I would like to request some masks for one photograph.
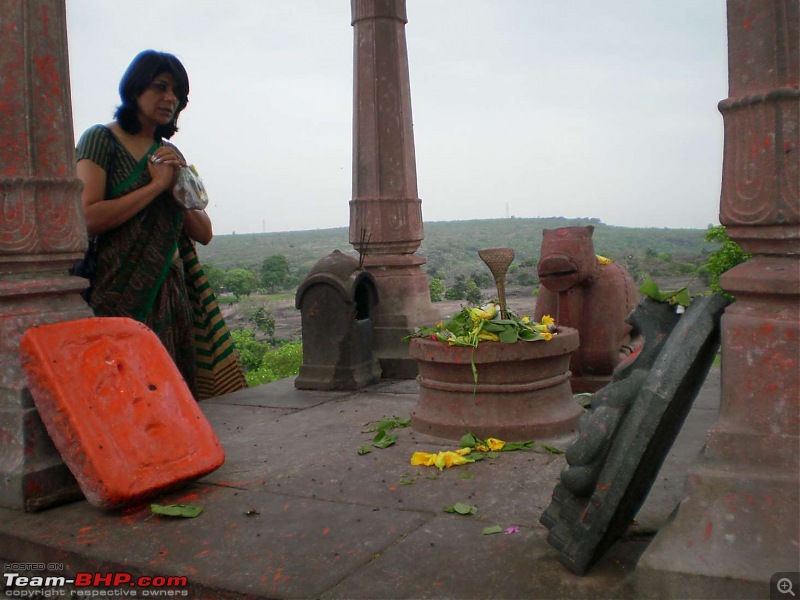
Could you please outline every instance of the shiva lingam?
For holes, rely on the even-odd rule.
[[[581,410],[580,406],[572,397],[569,366],[570,356],[579,346],[578,331],[568,327],[559,327],[550,341],[519,341],[512,343],[497,341],[482,341],[473,347],[447,344],[434,338],[416,337],[410,340],[410,356],[416,360],[419,368],[419,399],[411,415],[412,427],[415,431],[443,438],[456,440],[470,431],[479,437],[499,437],[506,440],[546,439],[555,441],[573,435]],[[509,247],[480,250],[479,255],[491,270],[497,288],[501,319],[508,319],[504,279],[515,254]]]
[[[515,256],[513,249],[507,248],[492,248],[478,251],[479,256],[489,268],[493,276],[498,295],[498,299],[501,311],[501,317],[504,319],[508,318],[505,290],[505,280],[508,269]]]

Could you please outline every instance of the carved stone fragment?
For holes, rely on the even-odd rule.
[[[591,410],[582,416],[579,426],[579,438],[566,452],[567,464],[554,491],[552,502],[539,520],[550,530],[548,542],[559,551],[561,563],[578,574],[584,574],[625,531],[644,501],[673,442],[678,433],[711,366],[719,346],[719,320],[729,300],[719,295],[696,298],[683,316],[677,316],[670,305],[646,299],[630,314],[629,321],[645,335],[645,341],[641,351],[616,369],[613,382],[593,396]]]

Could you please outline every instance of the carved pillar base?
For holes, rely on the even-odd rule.
[[[730,237],[754,257],[724,274],[720,284],[737,299],[726,311],[722,321],[722,392],[720,418],[709,432],[706,446],[698,464],[690,471],[684,498],[672,522],[659,533],[639,563],[645,569],[766,582],[777,572],[796,572],[800,563],[800,188],[800,50],[800,0],[728,0],[729,98],[719,104],[725,126],[720,220]]]
[[[375,279],[378,290],[379,301],[375,308],[374,348],[381,365],[383,379],[414,379],[418,372],[416,360],[409,357],[409,344],[400,340],[418,326],[435,324],[442,317],[431,303],[428,279],[420,268],[426,259],[414,254],[405,255],[383,255],[367,256],[364,261],[365,266]]]
[[[29,511],[37,510],[83,497],[74,479],[61,459],[41,421],[26,386],[19,362],[19,342],[22,335],[28,328],[42,324],[93,316],[91,311],[78,293],[85,287],[85,280],[64,275],[38,278],[0,277],[0,446],[0,506]],[[79,364],[65,367],[80,369]]]

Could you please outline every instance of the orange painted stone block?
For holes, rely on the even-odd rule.
[[[89,502],[97,507],[112,508],[130,504],[202,476],[218,468],[224,461],[224,452],[215,434],[160,340],[149,328],[131,319],[110,317],[74,320],[30,328],[23,336],[20,346],[21,361],[33,399],[50,436]]]

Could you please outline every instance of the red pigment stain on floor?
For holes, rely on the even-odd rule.
[[[323,536],[328,534],[332,530],[328,527],[327,527],[323,529],[322,534]]]
[[[706,541],[710,540],[713,530],[713,524],[710,522],[708,522],[705,528],[704,536],[704,540]]]

